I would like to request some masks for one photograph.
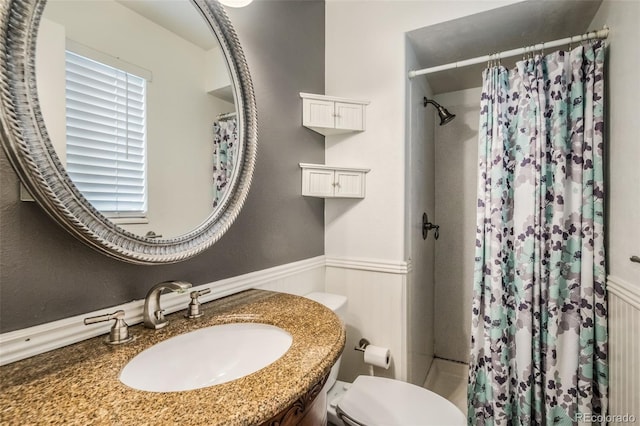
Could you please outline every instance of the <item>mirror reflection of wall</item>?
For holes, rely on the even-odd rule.
[[[109,0],[85,2],[57,0],[47,3],[39,31],[36,53],[37,89],[48,133],[63,164],[67,164],[67,117],[65,81],[65,51],[70,50],[113,67],[144,77],[146,81],[146,131],[144,157],[142,164],[146,177],[146,214],[118,214],[103,212],[114,222],[128,231],[144,236],[149,230],[168,238],[185,234],[201,224],[212,212],[216,191],[213,162],[216,154],[214,145],[216,117],[235,111],[227,67],[216,40],[204,20],[189,2],[120,2]],[[208,36],[197,38],[184,34],[178,35],[126,6],[130,3],[139,6],[144,3],[154,6],[169,4],[180,8],[180,13],[169,11],[168,15],[182,21],[171,24],[178,28],[199,28]],[[146,14],[157,21],[155,16]]]

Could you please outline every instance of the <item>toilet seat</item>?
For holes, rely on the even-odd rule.
[[[442,397],[426,389],[401,381],[379,377],[365,376],[359,376],[337,404],[337,413],[347,425],[360,426],[425,426],[466,425],[466,418],[454,404]]]

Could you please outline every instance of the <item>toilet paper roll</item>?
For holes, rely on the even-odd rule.
[[[390,350],[387,348],[372,345],[368,345],[364,351],[364,362],[375,366],[385,368],[383,369],[388,369],[390,364]]]

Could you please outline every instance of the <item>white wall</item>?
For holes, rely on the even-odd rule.
[[[455,1],[455,8],[450,1],[330,1],[326,2],[326,40],[325,88],[326,94],[372,101],[367,108],[367,130],[357,135],[326,137],[326,164],[342,164],[367,167],[373,169],[367,176],[367,198],[353,203],[331,200],[326,203],[326,252],[329,256],[355,256],[365,258],[399,260],[405,258],[404,238],[405,102],[405,88],[407,81],[405,66],[405,33],[411,30],[512,3],[514,1]]]
[[[66,99],[64,82],[65,78],[65,61],[64,52],[66,40],[65,39],[65,27],[43,17],[39,29],[39,36],[36,41],[36,70],[46,70],[46,72],[36,72],[36,85],[38,92],[41,111],[46,124],[48,134],[62,164],[66,164]]]
[[[435,329],[435,356],[464,362],[468,361],[470,338],[471,310],[475,248],[476,223],[477,175],[477,143],[481,88],[476,88],[438,95],[435,100],[457,116],[454,120],[443,126],[436,126],[435,159],[435,220],[440,226],[441,235],[437,243],[435,259],[435,316],[438,320]]]
[[[591,28],[600,28],[606,24],[611,28],[608,40],[608,68],[609,73],[607,81],[608,135],[607,151],[609,168],[608,207],[608,266],[609,274],[640,287],[640,264],[629,262],[631,255],[640,255],[640,170],[638,166],[640,159],[640,144],[637,139],[640,134],[640,121],[637,116],[640,93],[640,83],[638,79],[638,72],[640,65],[637,42],[640,38],[640,27],[638,23],[640,16],[640,1],[621,1],[605,0],[591,24]]]
[[[638,101],[640,97],[640,84],[638,77],[640,58],[637,42],[640,38],[640,2],[605,0],[591,24],[591,28],[599,28],[606,24],[611,28],[608,39],[607,79],[608,139],[607,152],[609,169],[608,174],[607,248],[608,252],[609,330],[610,396],[609,413],[615,415],[633,414],[637,422],[640,417],[640,367],[638,363],[640,352],[640,264],[629,262],[632,255],[640,255],[640,144],[637,139],[640,134],[640,121],[637,117]],[[612,425],[629,424],[624,422],[612,421]]]
[[[144,225],[121,225],[129,230],[142,234],[152,230],[166,237],[179,235],[201,223],[211,213],[213,198],[212,169],[213,137],[212,124],[219,113],[234,110],[233,105],[208,95],[205,86],[205,51],[113,1],[92,2],[60,1],[49,3],[45,10],[45,17],[63,26],[66,37],[97,51],[152,72],[152,80],[147,84],[148,120],[147,138],[148,214],[149,223]],[[39,68],[49,74],[52,68],[48,66]],[[64,66],[64,50],[59,52]],[[64,69],[61,84],[64,91]],[[54,124],[47,121],[47,126],[53,128]],[[46,54],[50,56],[54,53],[49,49]]]
[[[373,1],[327,0],[325,12],[326,31],[325,94],[372,101],[367,107],[366,131],[352,135],[327,137],[325,160],[327,164],[358,166],[372,168],[367,177],[367,197],[362,200],[327,200],[325,204],[325,252],[328,258],[365,259],[374,263],[402,262],[411,257],[405,242],[406,215],[405,153],[405,109],[407,84],[405,48],[405,33],[415,29],[513,3],[515,1],[455,1],[455,8],[452,1]],[[361,335],[377,337],[373,344],[392,347],[395,360],[395,378],[408,378],[407,353],[408,349],[407,278],[401,275],[387,279],[385,287],[376,287],[367,280],[355,282],[348,271],[331,273],[327,270],[327,289],[350,295],[350,318],[368,318],[370,306],[390,306],[384,328],[376,327],[376,323],[361,322],[357,328]],[[354,364],[346,363],[342,374],[352,375],[357,365],[354,357]],[[431,302],[424,295],[425,300],[417,301],[412,313]],[[425,259],[411,259],[414,265]]]

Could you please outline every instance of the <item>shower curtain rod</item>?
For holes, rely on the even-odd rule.
[[[578,42],[594,39],[603,39],[608,37],[609,29],[606,25],[602,30],[596,31],[591,31],[585,34],[565,38],[553,41],[537,44],[532,46],[519,48],[492,54],[474,58],[438,66],[416,70],[409,71],[408,76],[410,79],[420,75],[423,75],[451,69],[459,68],[467,66],[513,56],[534,51],[540,51],[545,48],[556,47]]]

